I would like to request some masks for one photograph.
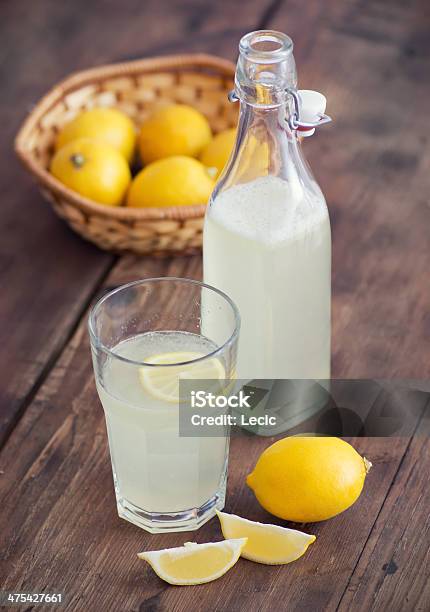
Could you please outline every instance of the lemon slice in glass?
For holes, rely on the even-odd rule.
[[[215,358],[201,359],[206,356],[202,353],[180,351],[158,354],[145,359],[148,364],[151,364],[170,367],[158,367],[144,366],[140,368],[139,373],[140,381],[144,389],[151,395],[156,398],[166,402],[177,403],[179,400],[179,384],[180,380],[188,379],[201,380],[216,380],[225,378],[225,371],[223,366],[219,359]]]
[[[241,553],[241,557],[257,562],[271,565],[286,564],[296,560],[304,554],[309,546],[316,540],[315,536],[306,534],[300,531],[269,524],[255,522],[235,515],[217,511],[221,526],[222,532],[225,538],[246,538],[247,542]]]
[[[148,562],[160,578],[173,585],[195,585],[210,582],[222,576],[237,562],[246,543],[246,538],[241,538],[211,543],[198,544],[189,542],[180,547],[139,553],[138,557]]]

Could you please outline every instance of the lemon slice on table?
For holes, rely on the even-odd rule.
[[[217,511],[221,526],[222,532],[225,538],[247,538],[247,543],[241,553],[241,557],[260,563],[273,565],[280,564],[286,564],[296,560],[304,554],[309,546],[316,540],[315,536],[306,534],[297,530],[252,521],[235,515]]]
[[[173,585],[195,585],[210,582],[222,576],[237,562],[246,543],[246,538],[240,538],[211,543],[200,544],[189,542],[180,547],[139,553],[138,557],[148,562],[160,578]]]
[[[188,379],[201,380],[223,379],[225,376],[225,371],[223,366],[219,359],[215,358],[204,359],[200,361],[195,361],[206,356],[202,353],[194,352],[170,352],[155,355],[145,359],[148,364],[161,365],[159,366],[168,365],[171,367],[162,368],[154,368],[150,366],[144,366],[140,368],[139,374],[141,383],[144,389],[155,398],[168,402],[177,403],[179,399],[179,386],[180,380]]]

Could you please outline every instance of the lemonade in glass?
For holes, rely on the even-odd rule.
[[[233,302],[222,292],[194,280],[171,278],[161,278],[139,281],[122,286],[103,297],[90,312],[89,326],[97,390],[105,412],[118,512],[121,517],[151,532],[179,531],[197,529],[224,506],[229,442],[228,435],[200,436],[180,436],[179,420],[181,407],[179,384],[180,379],[213,380],[228,380],[234,376],[239,325],[239,315]],[[212,335],[203,334],[204,323],[215,311],[219,322]]]

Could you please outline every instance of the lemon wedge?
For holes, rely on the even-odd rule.
[[[260,563],[273,565],[280,564],[286,564],[296,560],[304,554],[309,546],[316,540],[315,536],[306,534],[297,530],[252,521],[235,515],[217,511],[221,526],[222,532],[225,538],[246,538],[247,542],[241,553],[241,557]]]
[[[225,371],[223,366],[219,359],[214,358],[198,360],[205,356],[203,353],[193,352],[171,352],[155,355],[145,359],[146,363],[163,366],[168,365],[171,367],[163,368],[164,367],[156,368],[149,366],[144,366],[140,368],[139,373],[140,381],[144,389],[151,395],[156,398],[166,402],[177,403],[179,400],[179,384],[180,380],[188,379],[201,380],[223,379],[225,376]]]
[[[246,538],[241,538],[201,544],[189,542],[180,547],[139,553],[138,557],[148,562],[159,577],[170,584],[177,585],[195,585],[210,582],[222,576],[237,562],[246,543]]]

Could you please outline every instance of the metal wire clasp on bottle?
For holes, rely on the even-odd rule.
[[[328,115],[322,112],[315,113],[315,116],[319,119],[316,121],[305,121],[300,119],[303,102],[302,98],[305,97],[316,95],[323,99],[325,104],[325,98],[320,93],[309,90],[302,90],[286,89],[287,94],[292,97],[294,109],[287,121],[291,130],[297,130],[302,132],[301,136],[309,136],[313,134],[316,128],[324,124],[331,122],[332,118]],[[229,102],[236,102],[240,99],[235,90],[231,90],[228,95]]]
[[[302,104],[302,98],[300,90],[286,89],[286,92],[293,98],[294,110],[288,120],[289,127],[293,130],[310,130],[332,121],[331,117],[324,113],[315,113],[319,120],[315,121],[304,121],[300,120]],[[317,94],[319,92],[311,92]]]

